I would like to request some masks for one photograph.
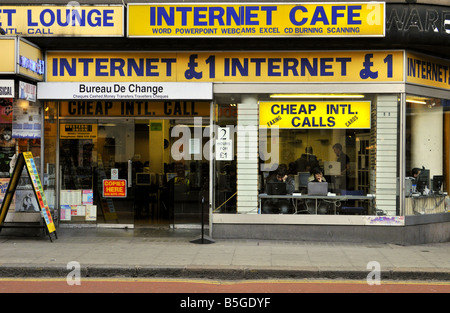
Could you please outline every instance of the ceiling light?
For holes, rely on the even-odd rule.
[[[422,100],[417,100],[407,99],[406,102],[420,104],[426,104],[426,102]]]

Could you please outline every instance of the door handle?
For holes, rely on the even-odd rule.
[[[128,187],[132,187],[132,160],[128,160]]]

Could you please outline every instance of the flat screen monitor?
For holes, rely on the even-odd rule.
[[[423,193],[426,187],[429,186],[430,172],[428,169],[422,169],[419,175],[416,179],[417,179],[416,186],[417,191]]]
[[[177,173],[169,173],[165,174],[167,175],[167,182],[168,182],[172,179],[176,177],[177,177]]]
[[[270,182],[268,183],[267,184],[267,194],[270,195],[286,195],[287,191],[285,182]]]
[[[151,183],[151,177],[150,173],[136,173],[136,185],[141,185],[145,186],[146,185],[150,185]]]
[[[324,164],[324,175],[333,176],[337,176],[341,174],[341,166],[340,162],[334,161],[325,161]]]
[[[298,172],[299,187],[307,187],[308,182],[308,178],[311,176],[309,172]]]
[[[433,192],[435,193],[439,193],[441,190],[443,183],[444,178],[443,175],[434,175],[433,178],[433,186],[432,184]]]

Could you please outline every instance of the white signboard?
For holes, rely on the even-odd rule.
[[[14,80],[0,80],[0,98],[14,98]]]
[[[111,179],[113,180],[117,180],[118,178],[118,169],[116,168],[112,168],[111,171]]]
[[[38,99],[58,99],[91,100],[111,99],[124,100],[173,100],[177,99],[190,100],[211,100],[213,96],[212,83],[182,83],[168,82],[164,83],[158,82],[65,82],[43,82],[38,84]]]
[[[230,129],[227,127],[219,127],[217,131],[218,135],[218,139],[216,140],[215,145],[216,160],[221,161],[232,161],[233,159],[233,142],[231,138],[230,140]]]
[[[36,85],[30,84],[25,82],[19,81],[19,98],[34,102],[36,101]]]

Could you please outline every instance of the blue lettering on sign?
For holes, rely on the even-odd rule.
[[[407,64],[407,76],[427,80],[431,82],[436,82],[445,84],[450,85],[450,66],[433,62],[426,60],[417,59],[408,57]]]
[[[45,65],[45,61],[43,60],[38,59],[37,61],[32,60],[24,56],[20,55],[19,58],[18,62],[19,66],[23,67],[39,75],[43,75],[44,73]]]
[[[94,67],[96,76],[110,76],[129,77],[134,75],[139,76],[157,76],[164,75],[168,77],[172,76],[173,72],[173,65],[177,63],[175,58],[142,58],[138,59],[130,58],[78,58],[62,58],[58,59],[56,58],[52,60],[53,69],[51,74],[54,76],[75,76],[80,75],[78,71],[82,73],[81,75],[87,77],[89,74],[90,66]],[[165,71],[158,71],[161,65],[165,67]]]
[[[113,16],[115,10],[108,9],[102,10],[96,9],[92,9],[88,11],[84,9],[61,9],[44,9],[39,14],[38,19],[34,19],[33,10],[29,9],[27,11],[27,24],[29,27],[33,27],[41,25],[45,27],[58,26],[65,27],[78,25],[82,27],[114,27]]]
[[[181,26],[193,25],[194,26],[213,26],[217,25],[224,26],[242,26],[247,25],[249,26],[260,25],[260,19],[265,19],[265,23],[261,23],[266,26],[273,24],[273,12],[277,11],[277,6],[255,6],[229,6],[225,7],[195,6],[194,7],[184,6],[177,7],[171,6],[166,7],[152,6],[149,8],[150,18],[149,26],[175,26],[176,22],[181,23]]]
[[[277,63],[281,63],[281,59],[279,58],[269,58],[268,61],[268,76],[281,76],[281,73],[276,71],[280,69],[280,65]]]
[[[325,25],[329,25],[329,20],[328,22],[327,16],[323,7],[319,6],[315,9],[313,16],[311,20],[311,25],[315,25],[317,22],[321,22]]]
[[[303,18],[299,21],[297,21],[296,16],[298,10],[303,11],[301,12],[306,13],[308,12],[306,8],[303,6],[297,6],[292,9],[291,9],[289,17],[292,24],[296,26],[300,26],[305,24],[308,20],[307,18]]]
[[[2,13],[2,12],[7,15],[6,21],[7,19],[7,25],[5,26],[12,26],[12,14],[16,13],[16,10],[14,9],[0,9],[0,13]],[[0,26],[4,26],[1,21],[0,22]]]
[[[349,5],[348,8],[348,19],[347,23],[353,25],[358,24],[358,25],[362,24],[361,20],[355,20],[355,18],[359,18],[360,17],[360,13],[359,12],[355,12],[353,11],[360,10],[363,8],[359,5]]]
[[[353,60],[349,57],[343,57],[335,58],[331,57],[313,58],[276,57],[234,58],[223,58],[223,62],[218,63],[214,54],[203,60],[196,55],[192,55],[185,69],[186,79],[216,78],[216,72],[221,72],[226,77],[251,77],[255,76],[280,77],[311,77],[346,76],[348,64]],[[76,76],[81,75],[85,77],[90,75],[118,77],[144,76],[151,77],[159,76],[166,77],[171,77],[177,63],[177,58],[134,58],[108,57],[99,58],[82,57],[78,58],[52,58],[52,72],[53,77]],[[209,71],[200,71],[200,65],[205,64],[209,67]],[[370,68],[373,62],[367,61],[366,66]]]
[[[323,25],[338,25],[338,20],[342,20],[346,19],[346,23],[353,25],[361,24],[360,16],[360,12],[362,9],[362,5],[350,5],[346,6],[342,5],[331,5],[331,16],[328,16],[325,10],[324,6],[316,6],[314,10],[313,15],[310,21],[308,21],[308,18],[304,16],[308,11],[306,7],[301,5],[299,5],[292,8],[289,14],[289,18],[291,23],[295,26],[301,26],[306,24],[309,22],[310,25],[322,24]]]

